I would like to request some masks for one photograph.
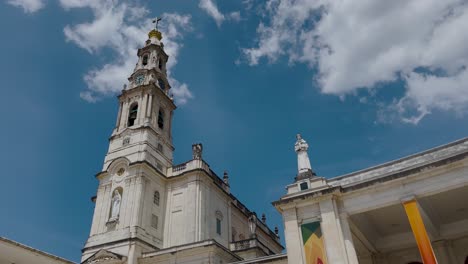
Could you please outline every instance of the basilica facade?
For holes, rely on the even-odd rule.
[[[99,182],[97,194],[93,199],[95,206],[90,235],[82,251],[82,263],[226,263],[278,254],[284,250],[279,241],[278,231],[271,230],[266,224],[266,219],[251,211],[231,193],[228,173],[224,172],[222,178],[217,175],[203,159],[203,144],[193,144],[192,149],[192,159],[182,164],[173,164],[173,150],[171,127],[173,112],[176,108],[172,97],[166,71],[168,56],[165,52],[161,33],[155,29],[149,33],[145,46],[138,50],[138,61],[128,83],[119,96],[119,110],[115,128],[110,138],[109,149],[105,158],[102,170],[95,176]]]
[[[82,263],[232,263],[347,264],[466,263],[468,254],[468,139],[464,139],[417,154],[356,172],[333,178],[322,177],[313,171],[308,155],[309,144],[298,134],[294,147],[297,157],[297,174],[293,177],[285,195],[273,203],[284,220],[286,252],[280,243],[277,229],[273,232],[266,224],[266,220],[244,206],[231,192],[228,173],[218,176],[203,159],[203,145],[192,144],[192,159],[182,164],[173,164],[173,150],[171,128],[173,113],[176,107],[172,98],[166,72],[167,55],[164,51],[161,32],[152,29],[144,47],[138,50],[138,62],[119,98],[119,112],[102,171],[96,175],[99,183],[90,235],[82,251]]]

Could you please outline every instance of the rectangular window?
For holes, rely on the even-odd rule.
[[[216,221],[216,233],[219,235],[221,235],[221,220],[217,218]]]
[[[156,229],[158,228],[158,216],[157,216],[153,214],[152,215],[151,222],[151,226]]]
[[[300,190],[307,190],[308,189],[308,185],[307,182],[304,182],[300,184]]]

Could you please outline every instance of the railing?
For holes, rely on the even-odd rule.
[[[267,255],[271,253],[271,251],[262,243],[256,238],[253,238],[249,239],[237,241],[230,243],[230,250],[232,251],[236,251],[249,249],[254,248],[258,248],[267,254]]]
[[[173,167],[172,170],[173,172],[177,172],[182,171],[186,169],[186,163],[184,163]]]
[[[190,160],[190,161],[177,165],[173,167],[169,170],[168,175],[169,177],[179,175],[186,171],[194,170],[197,169],[201,169],[207,172],[209,176],[213,176],[214,174],[208,165],[207,163],[202,160]]]
[[[256,239],[246,239],[248,240],[243,240],[237,241],[230,243],[230,250],[232,251],[243,250],[255,247],[256,245]]]

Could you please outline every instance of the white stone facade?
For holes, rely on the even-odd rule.
[[[374,167],[339,177],[326,179],[315,176],[299,180],[287,187],[288,193],[273,204],[283,214],[288,263],[293,264],[306,263],[304,253],[300,228],[301,224],[314,221],[320,221],[328,262],[334,264],[381,264],[422,263],[421,258],[402,203],[410,199],[416,200],[433,247],[438,263],[465,263],[468,259],[468,208],[465,201],[468,201],[468,139],[464,139],[414,155]],[[306,189],[301,188],[301,184],[306,184]]]
[[[319,221],[328,264],[414,264],[422,262],[403,204],[407,200],[415,201],[420,212],[438,263],[460,264],[468,262],[468,138],[391,162],[338,177],[328,179],[317,176],[311,167],[307,152],[309,145],[299,134],[294,149],[298,156],[298,170],[294,182],[286,187],[288,193],[273,204],[283,216],[287,255],[279,241],[279,236],[232,194],[227,172],[220,178],[203,159],[203,146],[194,143],[192,159],[179,165],[173,165],[172,118],[176,107],[171,97],[166,71],[167,56],[158,31],[152,30],[144,48],[138,51],[139,60],[119,98],[119,109],[115,128],[112,133],[102,169],[96,176],[98,184],[90,234],[82,251],[81,263],[118,264],[182,263],[187,264],[237,263],[306,264],[301,225]],[[72,263],[65,260],[0,237],[0,263]]]
[[[115,128],[110,139],[109,149],[105,158],[102,171],[96,175],[99,183],[90,235],[83,249],[82,263],[173,263],[175,256],[178,263],[229,263],[245,259],[276,254],[284,250],[279,241],[279,237],[260,221],[249,222],[249,218],[252,214],[230,191],[227,173],[223,180],[216,175],[202,158],[202,144],[193,145],[193,159],[185,163],[174,166],[172,162],[174,148],[172,144],[171,127],[173,112],[176,108],[172,100],[165,67],[168,57],[164,52],[163,45],[156,36],[158,31],[151,31],[145,47],[138,51],[139,60],[127,86],[119,97],[119,111]],[[253,234],[249,225],[256,227]]]

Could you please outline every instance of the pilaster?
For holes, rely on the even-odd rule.
[[[288,253],[288,264],[300,264],[304,263],[303,260],[303,255],[302,250],[303,246],[301,242],[302,240],[300,233],[299,225],[297,217],[296,208],[291,208],[283,210],[283,219],[285,227],[285,232],[286,250]]]
[[[330,199],[320,201],[319,204],[322,221],[321,220],[321,225],[324,238],[325,246],[329,263],[338,264],[347,264],[348,262],[346,256],[345,246],[344,246],[338,221],[339,221],[339,217],[336,213],[336,204],[335,200],[331,197]]]
[[[146,116],[146,111],[148,99],[148,94],[146,93],[144,94],[143,94],[141,102],[141,107],[138,112],[138,118],[137,116],[138,124],[143,124],[145,120]]]
[[[123,102],[120,102],[119,104],[118,115],[116,123],[116,129],[119,130],[121,122],[122,110],[123,106]]]
[[[346,213],[340,213],[340,219],[343,237],[348,260],[348,264],[359,264],[355,248],[353,241],[351,232],[349,224],[349,215]]]
[[[151,116],[152,110],[153,98],[153,94],[150,94],[149,96],[149,100],[147,108],[146,117],[146,118],[150,118]]]
[[[143,204],[142,199],[145,194],[146,179],[144,176],[140,175],[135,178],[135,179],[134,208],[131,225],[131,227],[140,226],[141,226],[141,214],[143,206]]]
[[[122,107],[122,111],[121,120],[120,124],[119,131],[126,127],[126,121],[128,118],[128,102],[129,101],[125,100]]]
[[[104,196],[102,206],[100,209],[100,215],[99,222],[98,233],[103,233],[107,231],[106,228],[106,223],[108,219],[110,207],[111,199],[111,184],[106,184],[104,187]]]
[[[105,187],[99,185],[98,190],[96,196],[96,200],[93,217],[93,221],[92,222],[90,235],[94,235],[98,233],[99,227],[99,220],[101,216],[101,210],[102,210],[105,192]]]

